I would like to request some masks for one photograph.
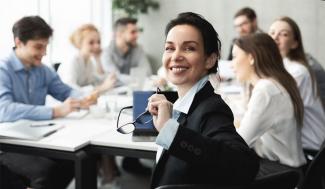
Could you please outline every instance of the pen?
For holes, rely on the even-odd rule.
[[[161,93],[161,91],[159,87],[157,87],[156,92],[157,95],[160,91]]]
[[[30,127],[43,127],[52,126],[56,124],[54,123],[47,123],[43,124],[40,124],[30,125]]]

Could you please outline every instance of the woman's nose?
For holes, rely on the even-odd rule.
[[[175,62],[183,60],[184,58],[181,52],[179,51],[181,50],[175,50],[172,55],[172,61],[176,61]]]

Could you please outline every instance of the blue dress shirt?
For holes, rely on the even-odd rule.
[[[21,119],[42,120],[52,119],[53,108],[44,106],[47,93],[58,100],[63,101],[77,92],[73,92],[72,88],[63,83],[55,71],[44,65],[33,67],[27,70],[22,63],[17,57],[14,50],[7,58],[0,60],[0,122],[9,122]]]

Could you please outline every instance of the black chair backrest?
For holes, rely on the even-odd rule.
[[[307,169],[302,183],[299,189],[325,189],[325,149],[323,144],[321,149],[314,158],[309,165]]]
[[[298,184],[300,177],[300,173],[297,171],[292,170],[288,170],[286,171],[285,171],[268,175],[260,178],[254,181],[247,189],[260,189],[258,188],[265,189],[295,189]]]
[[[58,71],[58,69],[61,64],[60,62],[57,62],[53,64],[53,67],[55,71]]]
[[[300,179],[300,174],[296,171],[289,170],[282,172],[268,175],[257,179],[251,184],[247,186],[239,186],[227,187],[223,186],[205,185],[194,184],[176,185],[169,185],[161,186],[155,189],[293,189],[298,185],[299,177]]]

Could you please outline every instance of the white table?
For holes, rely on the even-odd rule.
[[[66,118],[47,121],[48,122],[65,125],[64,127],[55,133],[38,141],[31,141],[15,139],[0,139],[0,150],[7,152],[14,152],[46,157],[60,159],[66,159],[74,162],[75,167],[76,189],[90,189],[97,188],[96,179],[96,163],[95,154],[105,154],[125,156],[144,158],[154,159],[155,157],[157,147],[155,143],[151,142],[132,142],[131,134],[127,135],[119,134],[116,130],[116,120],[111,117],[115,116],[106,116],[106,118],[97,118],[91,114],[81,119]]]
[[[96,161],[94,157],[83,150],[85,146],[89,145],[91,138],[106,132],[112,131],[112,120],[93,118],[90,115],[82,119],[68,119],[70,118],[52,120],[49,122],[64,125],[64,127],[55,133],[38,141],[23,140],[15,139],[0,139],[0,150],[7,152],[13,152],[59,159],[73,160],[75,167],[76,189],[92,189],[97,187],[96,174]],[[93,175],[95,176],[88,176]]]
[[[36,141],[29,140],[11,139],[0,139],[0,143],[17,145],[34,147],[41,148],[58,150],[74,152],[89,144],[90,143],[90,139],[97,135],[101,134],[105,132],[108,132],[112,130],[112,121],[104,119],[91,119],[85,118],[80,120],[72,119],[62,119],[52,120],[49,122],[64,126],[53,134],[40,140]]]

